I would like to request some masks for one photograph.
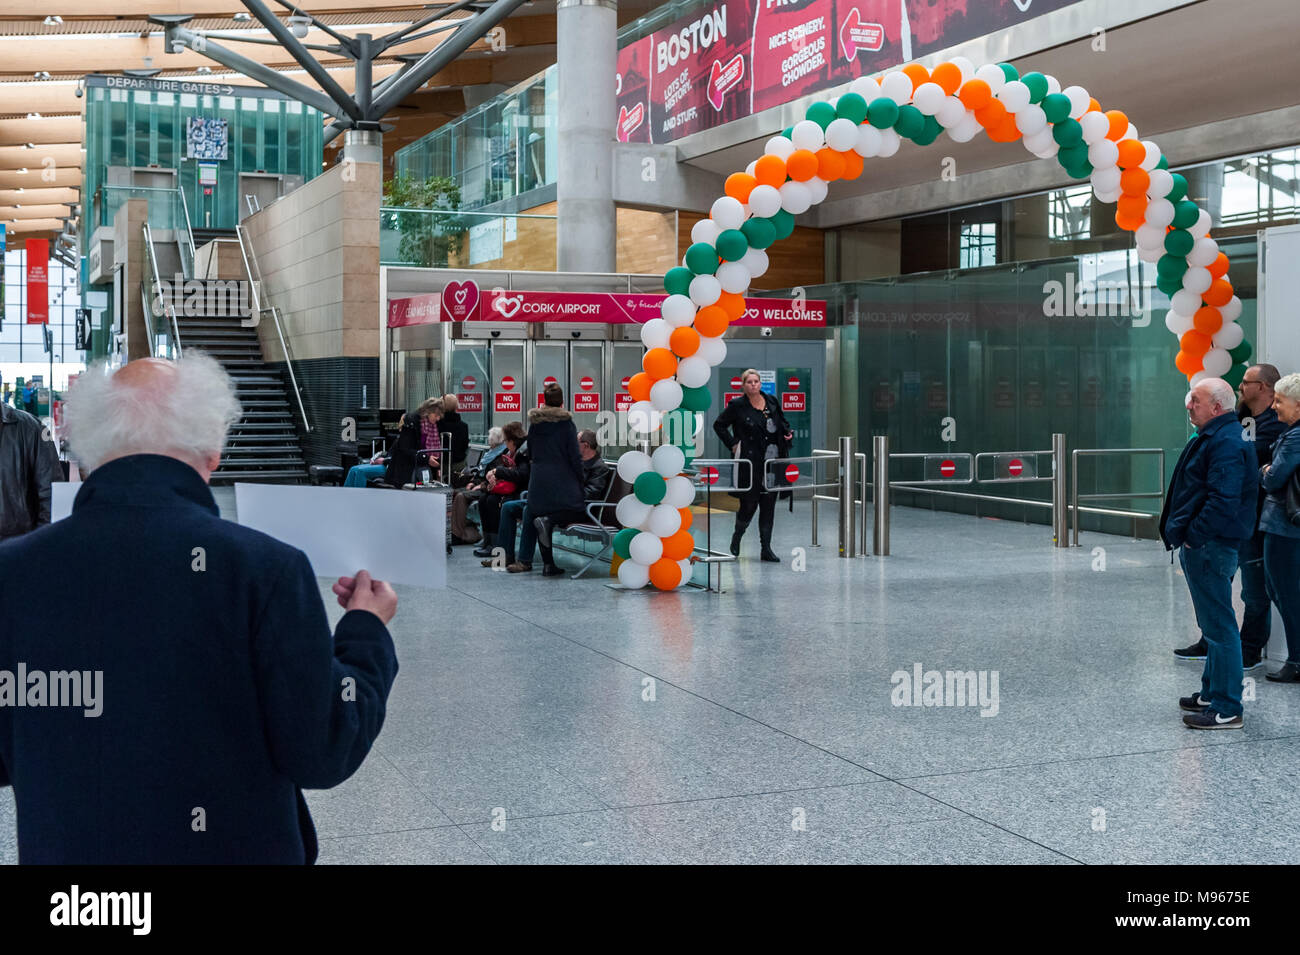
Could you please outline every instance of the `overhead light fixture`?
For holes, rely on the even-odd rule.
[[[25,167],[24,167],[17,170],[18,174],[27,174],[29,170]]]
[[[300,39],[305,38],[308,34],[312,22],[310,17],[299,15],[290,15],[287,20],[289,26],[294,36]]]
[[[25,148],[30,150],[36,148],[34,143],[25,143]]]
[[[207,66],[200,66],[196,68],[196,73],[200,75],[204,75],[211,74],[212,72],[211,68]]]
[[[45,17],[43,24],[49,26],[60,25],[64,22],[61,16],[55,15],[50,15]]]
[[[26,115],[28,120],[40,120],[42,117],[39,112],[30,112]]]
[[[34,78],[38,80],[47,80],[51,79],[51,74],[46,71],[39,71],[34,74]]]
[[[232,19],[236,21],[247,21],[251,20],[251,15],[246,12],[237,12],[233,14]]]

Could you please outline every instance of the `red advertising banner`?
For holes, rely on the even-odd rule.
[[[809,93],[894,67],[933,52],[1027,21],[1082,0],[1023,0],[977,3],[972,0],[727,0],[712,4],[620,49],[617,60],[618,134],[619,141],[664,143],[791,101]]]
[[[49,241],[45,239],[29,239],[25,241],[26,255],[26,324],[48,324],[49,318],[48,268],[49,248]]]

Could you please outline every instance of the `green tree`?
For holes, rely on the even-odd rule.
[[[451,257],[461,251],[465,226],[460,215],[456,214],[461,202],[460,189],[454,179],[438,176],[420,180],[407,175],[400,175],[386,183],[383,198],[384,210],[381,217],[384,229],[396,231],[401,236],[398,252],[402,264],[426,267],[448,267]],[[431,212],[409,211],[404,210],[437,210]]]

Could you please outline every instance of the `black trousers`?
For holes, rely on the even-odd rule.
[[[750,491],[740,497],[740,504],[737,514],[735,529],[736,533],[743,534],[757,511],[759,517],[759,530],[762,544],[769,545],[773,528],[775,510],[779,495],[774,492]]]
[[[589,522],[590,518],[586,511],[572,510],[570,511],[563,511],[542,515],[535,515],[537,519],[544,518],[550,523],[552,528],[566,526],[570,524]],[[537,538],[537,546],[545,565],[554,565],[553,552],[550,537],[539,532]]]
[[[479,515],[483,534],[496,534],[499,528],[501,506],[506,499],[503,495],[486,493],[479,499]]]

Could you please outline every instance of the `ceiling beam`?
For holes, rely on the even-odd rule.
[[[0,146],[0,170],[26,168],[37,173],[38,182],[42,171],[54,171],[61,167],[72,168],[80,168],[83,164],[84,156],[80,143],[67,143],[63,144],[45,144],[35,149],[27,149],[21,146]],[[52,164],[45,160],[53,160]]]
[[[76,84],[71,82],[49,82],[33,80],[25,83],[0,83],[0,114],[26,114],[33,111],[43,114],[81,114],[84,110],[85,99],[76,96]]]
[[[8,221],[12,219],[24,220],[39,219],[55,219],[69,215],[69,210],[61,204],[30,206],[23,202],[20,209],[18,205],[10,206],[0,206],[0,221]]]
[[[229,16],[248,11],[239,0],[129,0],[128,14],[139,17],[183,13],[199,17]],[[411,10],[414,14],[429,4],[410,0],[303,0],[302,5],[315,14],[351,12],[370,12],[377,8],[383,10]],[[80,19],[101,20],[107,18],[102,0],[59,0],[56,10],[65,20]],[[48,0],[6,0],[0,19],[42,19],[52,11]]]
[[[84,182],[81,168],[72,166],[57,167],[48,174],[46,179],[41,177],[48,172],[38,165],[29,168],[25,174],[15,169],[0,168],[0,188],[9,189],[33,189],[53,187],[80,188]]]
[[[79,116],[33,119],[0,119],[0,146],[19,145],[29,142],[38,144],[53,143],[64,143],[81,140],[83,119]]]
[[[64,203],[76,203],[80,201],[80,194],[78,190],[70,188],[23,188],[21,192],[17,189],[0,187],[0,205],[60,205]]]

